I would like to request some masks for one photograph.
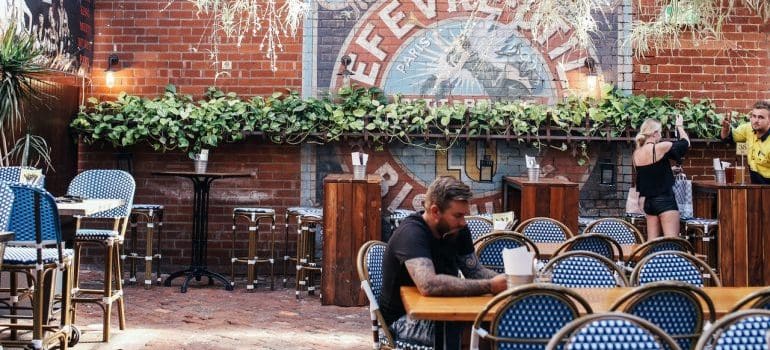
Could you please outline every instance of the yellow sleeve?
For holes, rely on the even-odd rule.
[[[739,125],[737,128],[733,129],[732,134],[733,141],[738,142],[745,142],[750,134],[753,133],[750,123],[746,123]]]

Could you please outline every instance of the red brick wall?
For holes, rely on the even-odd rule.
[[[90,90],[86,92],[86,96],[114,96],[123,91],[134,94],[153,96],[161,94],[167,84],[175,84],[185,93],[200,95],[210,86],[216,86],[245,95],[265,95],[277,90],[288,89],[298,90],[301,85],[301,32],[294,38],[281,38],[285,51],[278,54],[277,72],[271,72],[269,61],[259,49],[261,37],[246,39],[239,49],[235,43],[224,43],[219,46],[219,59],[232,61],[230,76],[221,76],[215,80],[216,70],[208,56],[212,47],[207,44],[210,32],[205,29],[210,20],[207,14],[196,15],[195,7],[187,1],[172,1],[168,8],[163,10],[169,1],[139,0],[123,0],[119,1],[96,1],[95,6],[95,21],[94,56]],[[121,69],[115,73],[116,83],[112,89],[105,86],[104,79],[108,56],[113,52],[119,55]],[[189,48],[197,48],[197,52],[192,52]]]

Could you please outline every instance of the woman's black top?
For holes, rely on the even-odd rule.
[[[658,160],[648,165],[636,167],[637,174],[636,179],[636,188],[640,195],[646,197],[653,197],[671,192],[674,181],[673,174],[669,160],[679,160],[687,152],[689,145],[687,140],[681,139],[673,142],[671,149]],[[653,146],[653,159],[655,159],[655,149]]]

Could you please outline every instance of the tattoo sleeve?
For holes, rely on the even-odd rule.
[[[473,279],[462,279],[458,277],[444,274],[436,274],[434,266],[431,260],[427,258],[413,258],[405,262],[406,267],[421,294],[431,296],[467,296],[491,293],[491,284],[489,280]]]
[[[475,253],[471,253],[463,256],[458,257],[459,265],[462,272],[465,277],[471,279],[486,279],[491,278],[497,275],[498,273],[485,267],[481,265]]]

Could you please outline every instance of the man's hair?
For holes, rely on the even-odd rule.
[[[753,109],[763,109],[768,111],[769,113],[770,111],[770,101],[766,100],[759,100],[753,105]]]
[[[469,201],[472,197],[472,193],[469,186],[451,176],[441,176],[434,180],[432,184],[428,188],[425,199],[425,204],[426,210],[430,205],[435,204],[442,211],[448,208],[452,201]]]

